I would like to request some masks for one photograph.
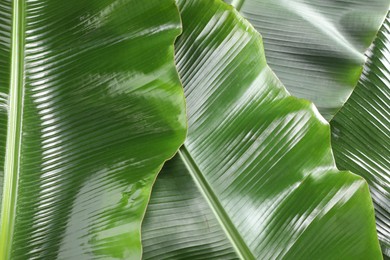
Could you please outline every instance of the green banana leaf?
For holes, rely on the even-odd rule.
[[[11,31],[11,21],[10,14],[8,13],[11,8],[11,2],[7,1],[0,1],[0,127],[0,182],[0,195],[2,191],[3,177],[5,149],[7,130],[5,126],[7,125],[8,90],[9,78],[9,70],[7,69],[9,65],[10,55],[10,45],[8,41],[10,39]],[[2,203],[2,200],[0,200],[0,207]]]
[[[248,19],[263,36],[267,60],[269,65],[275,72],[291,94],[310,100],[317,106],[320,112],[329,121],[342,106],[351,94],[359,79],[365,59],[364,53],[372,42],[384,19],[390,4],[390,0],[252,0],[226,0],[238,9],[244,17]]]
[[[177,155],[164,169],[157,181],[142,228],[144,259],[378,259],[382,258],[375,227],[374,211],[367,184],[362,178],[349,172],[337,170],[330,146],[330,127],[311,103],[290,96],[266,63],[261,38],[254,28],[230,6],[218,0],[183,0],[179,2],[183,25],[183,33],[176,42],[176,60],[186,96],[189,127],[187,139]]]
[[[350,98],[344,106],[331,122],[332,130],[332,143],[334,150],[337,166],[342,169],[347,169],[352,170],[363,177],[368,181],[376,210],[377,226],[378,233],[382,246],[383,253],[390,257],[390,161],[389,157],[390,145],[390,14],[388,14],[385,22],[380,31],[376,40],[367,53],[368,59],[361,78],[355,90]]]
[[[174,63],[173,42],[181,30],[179,11],[173,0],[145,1],[131,0],[123,1],[101,0],[49,0],[45,1],[25,0],[0,0],[0,165],[0,175],[2,179],[0,246],[0,259],[140,259],[141,253],[140,226],[156,175],[164,161],[173,156],[184,140],[186,128],[184,95]]]

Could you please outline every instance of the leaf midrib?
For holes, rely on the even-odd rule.
[[[17,196],[19,171],[20,150],[21,138],[23,101],[24,87],[24,53],[25,11],[25,0],[14,0],[12,7],[12,26],[10,72],[10,84],[8,104],[8,116],[7,135],[4,168],[4,178],[2,202],[1,213],[0,218],[1,222],[0,231],[0,259],[6,260],[11,258],[11,250],[13,235]]]
[[[249,260],[256,259],[238,231],[234,225],[223,207],[220,202],[217,196],[212,189],[186,147],[183,145],[178,152],[185,165],[205,199],[214,213],[219,223],[227,236],[231,242],[235,250],[241,259]]]

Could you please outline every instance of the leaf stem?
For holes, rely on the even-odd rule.
[[[190,154],[186,147],[183,145],[179,150],[179,154],[193,178],[198,187],[206,199],[211,208],[222,227],[241,259],[250,260],[255,259],[251,251],[248,247],[221,204],[217,196],[212,189],[203,175],[201,171]]]
[[[3,196],[0,219],[1,219],[0,240],[0,259],[6,260],[11,258],[11,250],[15,217],[17,196],[21,139],[22,119],[23,110],[24,64],[24,47],[25,15],[25,0],[14,0],[12,10],[12,21],[11,54],[11,63],[10,86],[8,104],[8,121],[7,130],[6,151],[5,155],[4,172]]]
[[[243,0],[232,0],[230,4],[238,11],[240,11],[243,4]]]

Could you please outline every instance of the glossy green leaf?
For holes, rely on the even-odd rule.
[[[373,40],[384,19],[390,4],[390,0],[252,0],[225,0],[240,10],[243,16],[249,20],[258,31],[262,34],[268,63],[286,87],[290,93],[296,96],[311,100],[318,108],[320,112],[329,121],[342,106],[351,94],[359,79],[365,59],[364,53]]]
[[[2,194],[3,174],[5,151],[6,138],[7,128],[2,126],[7,126],[7,120],[8,92],[9,76],[10,70],[5,68],[9,68],[10,52],[10,45],[9,41],[11,33],[11,15],[10,11],[11,7],[11,1],[0,1],[0,127],[0,190],[0,194]],[[3,201],[0,198],[0,207]]]
[[[352,95],[345,105],[331,122],[332,130],[332,143],[334,150],[337,165],[342,169],[347,169],[352,170],[363,177],[368,181],[376,210],[377,224],[378,235],[382,245],[383,253],[390,257],[390,143],[390,13],[387,18],[379,33],[377,38],[367,53],[368,59],[366,64],[360,81]]]
[[[149,197],[152,184],[163,162],[174,155],[184,139],[186,128],[184,96],[174,63],[173,44],[181,29],[179,13],[173,0],[144,1],[132,0],[53,0],[43,1],[27,0],[19,1],[1,0],[0,5],[0,145],[0,177],[4,178],[2,194],[0,241],[0,259],[139,259],[141,255],[140,226]]]
[[[367,184],[363,179],[351,173],[337,171],[330,146],[330,127],[311,103],[290,96],[266,63],[261,38],[254,28],[230,6],[218,0],[179,0],[183,25],[183,33],[176,42],[176,60],[186,94],[189,125],[188,136],[178,155],[164,170],[157,182],[143,226],[144,259],[228,259],[232,258],[253,259],[380,259],[381,255],[375,227],[374,211]]]

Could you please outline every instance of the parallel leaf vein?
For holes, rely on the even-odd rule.
[[[11,62],[10,86],[8,104],[9,102],[6,148],[4,171],[4,179],[3,198],[1,211],[0,248],[0,259],[11,259],[11,245],[16,207],[18,183],[20,152],[22,121],[24,85],[24,49],[25,5],[24,1],[13,1],[12,17]]]
[[[217,197],[200,170],[187,148],[183,145],[179,150],[179,154],[199,189],[203,194],[210,207],[214,213],[223,230],[224,230],[235,249],[240,258],[247,260],[256,259],[238,231],[235,227],[230,218],[224,209]]]

